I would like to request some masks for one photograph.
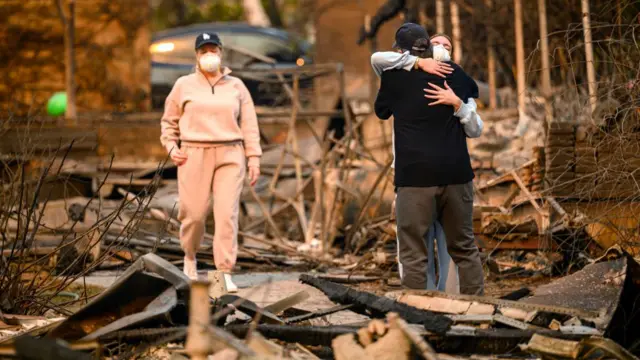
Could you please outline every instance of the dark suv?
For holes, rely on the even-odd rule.
[[[219,35],[225,48],[223,64],[233,69],[252,68],[283,68],[300,66],[311,63],[309,55],[311,44],[281,29],[256,27],[240,23],[209,23],[171,29],[154,34],[151,46],[152,65],[151,70],[152,102],[154,108],[162,108],[166,97],[179,77],[193,72],[195,63],[194,40],[202,32],[213,32]],[[274,76],[238,72],[234,74],[244,81],[257,105],[282,105],[287,102],[281,86],[265,79],[274,80]],[[249,55],[248,53],[271,58],[278,62],[274,65]]]

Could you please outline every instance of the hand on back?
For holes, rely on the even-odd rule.
[[[434,59],[430,58],[423,58],[418,60],[418,66],[422,71],[445,78],[449,74],[453,73],[453,67],[445,62],[438,61]]]
[[[461,101],[445,81],[444,83],[445,89],[431,83],[427,83],[432,89],[423,89],[427,93],[426,98],[436,100],[428,105],[433,106],[441,104],[454,106],[457,110],[461,104]],[[425,72],[445,78],[449,74],[453,73],[453,68],[449,64],[429,58],[425,59],[420,59],[418,62],[418,67]]]
[[[457,110],[461,104],[461,99],[454,93],[445,80],[444,85],[444,89],[432,83],[427,83],[431,88],[424,89],[425,93],[426,93],[425,97],[429,99],[436,100],[430,103],[429,106],[433,106],[442,104],[454,106],[455,110]]]

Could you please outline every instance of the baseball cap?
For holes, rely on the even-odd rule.
[[[403,50],[412,50],[414,44],[416,40],[421,39],[429,39],[428,33],[423,27],[418,24],[412,23],[404,23],[396,32],[395,37],[395,41],[393,45],[394,48],[399,48]],[[416,50],[421,50],[419,49],[413,49]]]
[[[218,35],[214,33],[203,33],[197,36],[195,43],[195,48],[196,50],[206,44],[212,44],[217,46],[222,47],[222,43]]]

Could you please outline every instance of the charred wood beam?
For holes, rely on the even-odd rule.
[[[23,336],[17,337],[14,343],[15,349],[15,356],[20,359],[33,360],[63,360],[67,359],[76,360],[91,360],[93,357],[89,354],[71,349],[62,342],[49,338],[44,337],[37,339],[27,335],[28,336]]]
[[[618,304],[611,320],[605,332],[605,337],[612,339],[623,347],[631,349],[635,355],[640,355],[640,332],[636,331],[632,324],[640,324],[640,264],[630,255],[624,252],[625,260],[625,276],[620,295]]]
[[[324,293],[333,301],[344,305],[351,304],[355,305],[351,310],[357,313],[377,318],[384,318],[388,312],[395,312],[409,323],[424,325],[425,329],[434,333],[443,334],[450,328],[453,322],[448,317],[436,314],[432,312],[418,309],[402,303],[400,303],[388,298],[382,297],[366,292],[358,291],[342,285],[303,274],[300,277],[300,281],[306,284],[316,287]]]
[[[581,340],[589,335],[564,334],[549,329],[535,330],[501,329],[477,329],[472,333],[467,334],[455,333],[443,334],[439,335],[430,333],[423,336],[433,347],[436,352],[454,354],[503,354],[520,352],[518,345],[529,341],[534,334],[539,334],[567,340]],[[267,338],[310,346],[330,346],[334,338],[344,334],[357,333],[360,327],[352,326],[296,326],[261,324],[254,329]],[[225,329],[240,338],[245,338],[250,329],[250,324],[240,324],[238,325],[229,325]]]
[[[354,306],[350,304],[348,305],[340,305],[326,309],[322,309],[317,311],[299,315],[298,316],[290,317],[285,319],[285,323],[288,324],[298,323],[304,321],[306,321],[320,317],[333,314],[334,313],[349,309]]]
[[[509,353],[520,352],[518,348],[519,344],[527,343],[534,334],[539,334],[567,340],[580,340],[589,336],[586,335],[566,334],[547,329],[541,330],[497,329],[477,329],[474,335],[449,335],[445,336],[429,335],[425,337],[437,352],[448,353],[499,354],[505,354]]]
[[[330,346],[334,338],[344,334],[352,333],[356,333],[359,328],[352,326],[302,326],[282,325],[260,324],[254,329],[267,338],[280,340],[286,342],[299,343],[303,345],[326,346]],[[238,324],[236,325],[228,325],[224,329],[241,338],[245,338],[250,330],[251,324]]]
[[[240,311],[253,318],[256,318],[257,315],[260,315],[260,321],[271,323],[280,324],[284,324],[284,320],[283,320],[274,314],[260,307],[252,301],[242,298],[238,296],[228,294],[220,297],[219,299],[220,305],[227,306],[233,305],[235,307]]]
[[[500,298],[500,299],[516,301],[530,295],[531,293],[531,289],[530,289],[526,287],[519,289],[509,293],[501,297]]]
[[[512,240],[508,239],[506,234],[497,234],[493,235],[479,234],[475,234],[476,242],[480,248],[490,250],[497,249],[508,250],[537,250],[543,248],[550,248],[553,250],[557,249],[558,245],[554,242],[549,243],[544,236],[534,235],[530,235],[525,238]]]

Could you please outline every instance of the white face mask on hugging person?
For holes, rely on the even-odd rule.
[[[443,45],[439,44],[433,46],[433,59],[437,60],[438,61],[449,61],[451,60],[449,52]]]
[[[206,53],[199,58],[199,63],[201,70],[211,73],[216,72],[219,68],[221,63],[221,59],[219,55],[211,53]]]

